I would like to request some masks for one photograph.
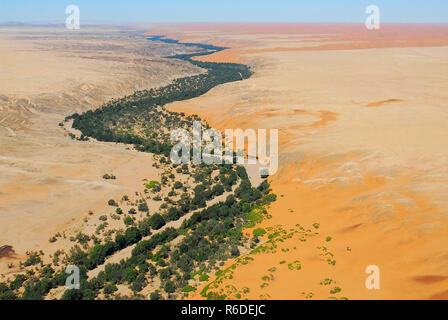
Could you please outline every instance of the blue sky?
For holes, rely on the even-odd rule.
[[[79,6],[81,14],[81,23],[146,22],[364,22],[366,17],[365,9],[368,5],[375,4],[381,9],[381,16],[382,22],[448,23],[448,0],[306,0],[223,0],[219,1],[213,0],[128,0],[124,1],[98,0],[0,0],[0,22],[12,21],[46,23],[64,23],[66,17],[65,10],[67,5],[74,4]]]

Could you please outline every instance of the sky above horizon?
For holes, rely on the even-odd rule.
[[[0,0],[0,22],[53,23],[65,23],[66,15],[65,10],[68,5],[77,5],[80,9],[81,23],[149,23],[172,22],[364,22],[367,16],[365,11],[368,5],[376,5],[380,8],[381,22],[416,23],[448,23],[448,0],[307,0],[226,0],[222,1],[204,0],[130,0],[117,2],[108,0]]]

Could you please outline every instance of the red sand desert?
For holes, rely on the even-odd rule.
[[[253,255],[245,263],[235,260],[226,264],[222,270],[232,266],[230,276],[207,283],[212,290],[232,298],[267,299],[316,299],[339,298],[360,299],[417,299],[448,298],[447,204],[448,177],[447,114],[448,82],[448,25],[383,25],[380,31],[368,31],[362,25],[302,24],[191,24],[174,26],[162,25],[151,28],[150,34],[162,34],[185,42],[202,40],[214,44],[227,44],[229,49],[199,59],[209,61],[249,63],[256,73],[249,80],[223,85],[196,99],[170,104],[169,109],[199,114],[217,128],[278,128],[280,133],[280,170],[270,180],[278,199],[269,210],[270,219],[263,220],[261,228],[284,234],[283,239],[264,252]],[[368,265],[376,265],[380,268],[381,290],[368,290],[365,285]],[[295,263],[301,266],[300,270],[287,267]],[[201,298],[199,289],[191,298]]]
[[[362,24],[160,24],[143,26],[149,35],[163,35],[186,42],[203,42],[230,48],[198,59],[209,61],[247,63],[255,73],[250,79],[221,85],[196,99],[168,104],[169,109],[199,115],[217,129],[273,128],[279,130],[279,171],[268,179],[277,198],[257,227],[268,231],[261,239],[264,250],[229,261],[222,268],[223,276],[213,276],[188,298],[199,299],[204,288],[234,299],[448,299],[448,196],[448,108],[448,25],[383,24],[380,30],[368,32]],[[116,34],[107,30],[91,39],[81,39],[71,42],[55,34],[38,44],[22,39],[18,41],[10,31],[0,32],[0,66],[9,72],[0,73],[1,89],[0,128],[3,132],[2,145],[0,196],[3,213],[0,217],[0,254],[2,275],[15,272],[6,265],[24,257],[27,250],[41,249],[51,254],[59,244],[51,244],[48,239],[58,231],[74,230],[90,210],[101,214],[110,198],[135,191],[144,178],[151,179],[159,174],[151,166],[152,160],[145,155],[117,144],[72,141],[58,124],[66,115],[87,110],[112,98],[121,97],[136,90],[164,85],[176,77],[196,74],[202,71],[185,62],[161,61],[158,56],[148,59],[138,54],[148,44],[130,37],[123,42],[121,29]],[[366,289],[366,267],[377,265],[380,271],[380,290]],[[118,179],[113,182],[102,181],[104,172],[117,172]],[[177,51],[155,43],[162,57]],[[98,38],[105,39],[98,54]],[[60,73],[61,67],[68,67],[69,73]],[[147,164],[147,170],[141,170],[142,164]],[[245,229],[249,236],[254,229]]]

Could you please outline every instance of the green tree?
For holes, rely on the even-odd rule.
[[[71,300],[78,301],[83,300],[83,293],[81,290],[71,289],[65,291],[61,299],[62,300]]]
[[[132,228],[128,228],[125,232],[125,237],[127,247],[128,246],[132,244],[137,243],[142,237],[139,230],[135,227],[130,227]]]
[[[164,287],[165,291],[168,293],[174,293],[176,289],[175,284],[171,281],[167,281]]]
[[[160,298],[161,298],[159,293],[156,291],[157,292],[152,292],[150,295],[150,300],[156,301],[154,300],[160,300]]]
[[[154,215],[150,217],[150,222],[152,229],[157,230],[158,230],[164,226],[165,225],[165,221],[161,215],[159,214],[154,214]]]
[[[116,285],[108,283],[104,287],[104,293],[108,295],[108,294],[112,294],[117,291],[118,291],[118,289]]]

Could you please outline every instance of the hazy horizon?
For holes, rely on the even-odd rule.
[[[393,2],[383,0],[373,1],[357,0],[359,1],[342,0],[337,2],[326,0],[320,0],[309,3],[304,1],[280,0],[275,2],[263,0],[259,1],[249,0],[243,2],[232,0],[222,3],[211,2],[200,0],[190,3],[178,0],[173,0],[168,3],[138,0],[131,0],[124,3],[113,3],[103,0],[90,1],[82,0],[63,1],[45,0],[37,2],[26,0],[17,1],[3,0],[0,4],[0,23],[16,22],[38,24],[63,24],[66,18],[65,9],[68,5],[77,5],[80,9],[82,23],[97,24],[168,23],[198,23],[205,22],[236,23],[241,22],[254,23],[363,23],[368,15],[364,12],[369,5],[377,5],[381,11],[381,19],[383,23],[448,23],[448,2],[439,0],[413,1],[398,0]]]

